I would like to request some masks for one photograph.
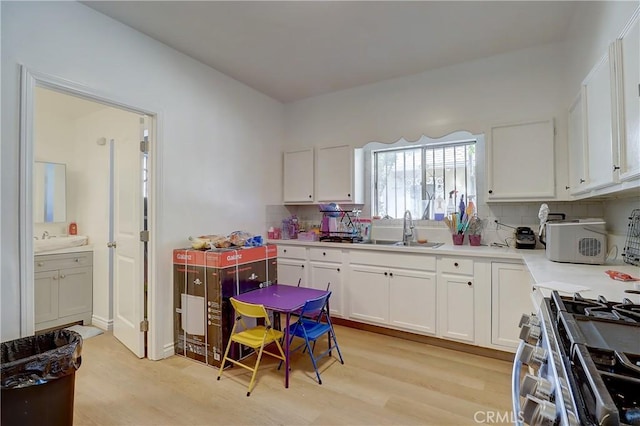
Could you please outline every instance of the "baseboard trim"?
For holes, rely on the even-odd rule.
[[[113,329],[113,320],[109,320],[93,315],[91,319],[93,325],[103,330],[108,331],[112,331]]]
[[[342,318],[332,317],[332,322],[337,325],[390,336],[431,345],[496,359],[512,362],[514,358],[514,354],[509,352],[501,351],[496,349],[486,348],[439,338],[430,336],[421,335],[374,325],[362,323]]]
[[[163,348],[163,358],[167,358],[171,356],[175,355],[175,344],[173,343],[168,343],[170,344],[165,344]]]

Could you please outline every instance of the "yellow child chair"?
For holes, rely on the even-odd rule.
[[[217,380],[220,380],[225,365],[227,361],[249,370],[253,372],[246,396],[250,396],[252,390],[255,383],[255,378],[261,359],[263,352],[274,357],[284,361],[285,357],[280,341],[283,336],[283,332],[278,330],[273,329],[272,325],[264,305],[246,303],[230,298],[233,307],[236,313],[236,317],[220,368]],[[233,341],[240,344],[254,349],[257,353],[257,359],[253,367],[232,359],[228,358],[229,351]],[[259,325],[249,328],[244,321],[244,317],[264,320],[264,325]],[[271,343],[275,343],[280,354],[273,353],[263,349]]]

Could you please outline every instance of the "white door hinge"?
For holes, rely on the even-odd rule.
[[[140,231],[140,241],[143,242],[149,242],[149,231],[147,230],[143,230],[145,231]]]

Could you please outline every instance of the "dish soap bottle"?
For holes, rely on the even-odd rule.
[[[447,216],[452,215],[456,212],[455,200],[453,199],[453,195],[458,191],[454,190],[453,190],[449,192],[449,198],[447,203],[446,212]]]

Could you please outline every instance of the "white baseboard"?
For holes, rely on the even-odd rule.
[[[92,318],[92,325],[93,325],[103,330],[108,331],[112,331],[113,329],[113,320],[111,319],[106,319],[93,315]]]
[[[166,344],[164,345],[163,350],[163,358],[167,358],[171,356],[175,355],[175,346],[173,342],[172,343]]]

